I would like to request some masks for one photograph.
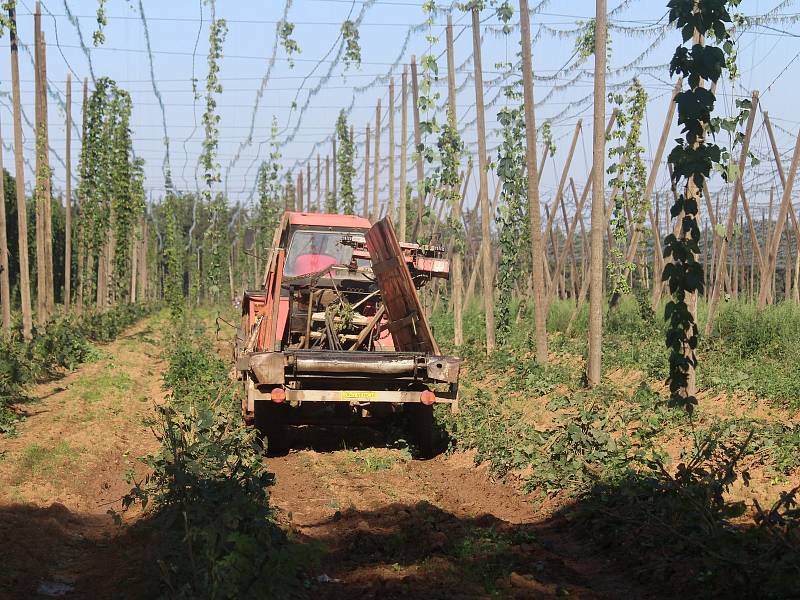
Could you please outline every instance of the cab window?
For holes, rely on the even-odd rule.
[[[334,265],[350,263],[353,249],[340,243],[343,236],[342,232],[296,231],[293,235],[290,242],[283,275],[290,276],[299,276],[319,272]]]

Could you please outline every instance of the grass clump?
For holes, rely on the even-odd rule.
[[[81,452],[64,441],[60,441],[55,446],[49,447],[36,444],[27,445],[22,451],[16,467],[18,481],[25,481],[35,478],[46,478],[51,476],[75,463]]]

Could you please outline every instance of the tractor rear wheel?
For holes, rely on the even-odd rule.
[[[268,401],[256,401],[255,406],[255,425],[261,436],[267,457],[285,456],[290,450],[288,425],[286,423],[286,407],[280,404],[276,404]]]
[[[419,458],[426,459],[432,458],[435,454],[436,445],[435,442],[435,422],[433,414],[433,405],[420,404],[412,404],[412,423],[414,438],[418,451]]]

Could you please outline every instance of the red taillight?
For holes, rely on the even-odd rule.
[[[420,400],[422,404],[428,405],[432,405],[435,401],[436,398],[435,393],[429,390],[426,390],[421,393]]]
[[[281,403],[285,401],[286,397],[286,393],[284,389],[279,387],[277,387],[272,389],[271,394],[271,400],[276,403]]]

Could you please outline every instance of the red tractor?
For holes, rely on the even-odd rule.
[[[264,432],[270,454],[287,452],[290,425],[330,425],[352,422],[353,416],[377,420],[403,410],[411,411],[414,437],[420,456],[431,456],[434,450],[433,404],[446,403],[456,412],[460,359],[440,354],[416,291],[432,279],[449,277],[449,262],[443,258],[444,248],[398,242],[388,218],[373,225],[366,219],[349,215],[286,212],[277,228],[260,290],[247,291],[243,297],[241,326],[237,337],[236,366],[246,391],[242,407],[243,417]]]

